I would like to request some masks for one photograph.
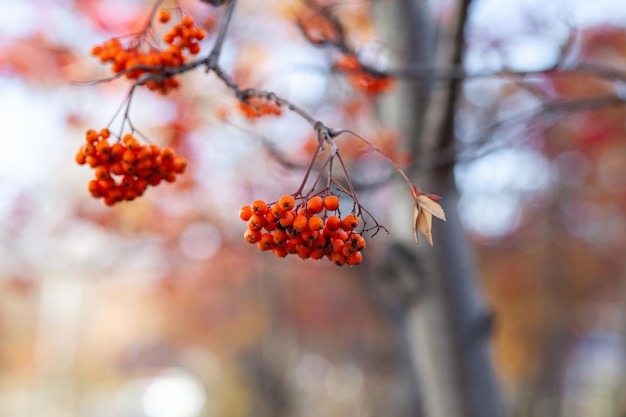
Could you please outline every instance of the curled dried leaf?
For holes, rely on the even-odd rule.
[[[417,197],[416,201],[419,206],[430,213],[434,216],[442,220],[446,221],[445,213],[441,205],[436,202],[427,195],[426,194],[422,194]]]
[[[413,231],[416,244],[419,245],[418,232],[422,233],[430,244],[433,245],[432,230],[432,220],[434,216],[445,221],[445,214],[442,207],[436,202],[424,194],[420,194],[415,200],[413,216]]]

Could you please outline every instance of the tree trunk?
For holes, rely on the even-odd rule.
[[[440,195],[447,218],[446,224],[434,219],[434,247],[429,247],[424,238],[416,248],[411,229],[413,203],[406,183],[398,183],[396,199],[398,210],[391,225],[393,242],[391,246],[383,278],[400,287],[396,293],[406,295],[407,285],[415,289],[405,306],[400,326],[415,373],[423,415],[429,417],[498,417],[504,414],[491,362],[488,340],[491,326],[491,317],[486,308],[476,279],[471,249],[466,239],[457,211],[458,196],[453,169],[455,164],[451,161],[434,169],[413,170],[410,178],[420,189]],[[403,68],[447,68],[461,64],[464,28],[469,6],[469,0],[458,0],[454,20],[450,27],[436,27],[426,1],[398,0],[375,3],[375,15],[384,43],[398,52],[391,60],[396,65]],[[462,81],[452,79],[435,89],[431,78],[424,77],[419,80],[402,81],[396,92],[379,103],[383,124],[400,130],[406,141],[407,148],[414,152],[422,167],[426,167],[433,152],[454,146],[454,120],[457,96]]]

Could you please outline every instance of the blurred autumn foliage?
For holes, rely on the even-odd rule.
[[[238,209],[256,198],[276,199],[296,189],[317,143],[309,126],[287,111],[270,118],[254,117],[221,83],[200,71],[185,74],[179,91],[167,96],[138,91],[132,110],[133,121],[155,144],[174,147],[189,160],[188,173],[136,200],[109,208],[90,198],[84,187],[91,175],[72,162],[87,128],[109,124],[128,90],[123,80],[86,86],[75,84],[109,76],[89,54],[92,46],[118,35],[143,30],[154,2],[109,0],[43,1],[8,1],[0,5],[0,113],[4,126],[0,159],[0,415],[193,417],[204,416],[410,415],[414,408],[412,366],[403,350],[395,317],[398,301],[381,294],[388,282],[373,284],[366,273],[382,262],[389,239],[383,232],[369,241],[363,266],[352,268],[265,256],[243,241]],[[516,33],[494,35],[471,13],[467,39],[468,69],[439,68],[441,78],[461,77],[466,79],[457,118],[458,153],[453,156],[461,195],[460,213],[476,254],[481,283],[493,312],[494,363],[512,416],[619,416],[625,412],[624,350],[626,278],[626,134],[624,97],[626,38],[625,27],[597,24],[567,29],[555,42],[559,49],[538,68],[509,66],[504,56],[516,50]],[[222,60],[236,82],[280,93],[332,126],[351,126],[404,168],[416,162],[393,127],[381,125],[372,91],[359,89],[353,72],[375,79],[376,93],[393,89],[392,77],[424,77],[418,69],[388,69],[369,16],[369,2],[338,2],[332,10],[345,22],[345,34],[362,62],[345,61],[354,52],[325,46],[343,42],[335,27],[300,1],[241,1]],[[349,136],[340,144],[361,199],[383,225],[395,221],[389,181],[394,169]],[[224,10],[195,0],[176,2],[207,29],[210,45]],[[431,6],[437,23],[447,25],[450,5]],[[489,16],[492,2],[476,1],[475,16]],[[485,69],[475,62],[496,55],[496,64]],[[451,162],[449,153],[432,157],[432,164]]]

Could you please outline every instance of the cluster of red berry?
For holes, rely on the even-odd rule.
[[[344,71],[349,75],[348,78],[351,84],[356,88],[371,94],[380,94],[389,91],[395,84],[394,79],[386,75],[377,74],[365,69],[361,63],[355,55],[346,54],[343,55],[335,62],[334,67],[339,70]]]
[[[112,205],[118,202],[131,200],[143,194],[149,185],[154,186],[158,185],[161,181],[175,182],[177,174],[182,174],[185,170],[188,161],[182,156],[177,156],[172,148],[167,147],[162,149],[157,144],[143,145],[131,134],[127,134],[120,141],[110,144],[108,140],[110,136],[109,130],[105,128],[98,132],[92,129],[87,130],[85,138],[87,143],[82,145],[75,158],[76,162],[81,165],[88,164],[95,172],[95,178],[88,183],[88,189],[94,198],[102,198],[106,205]]]
[[[124,44],[117,38],[110,39],[103,44],[94,47],[91,52],[95,56],[99,58],[102,63],[110,63],[112,71],[117,74],[123,72],[127,78],[136,80],[145,73],[159,75],[159,68],[149,69],[135,68],[140,66],[176,68],[184,64],[188,59],[186,54],[195,55],[200,52],[200,42],[206,35],[204,29],[195,26],[194,19],[187,15],[182,17],[181,22],[172,26],[170,30],[163,36],[163,40],[168,46],[165,50],[156,45],[145,43],[146,36],[140,35],[134,38],[129,42]],[[180,86],[177,77],[171,76],[163,79],[154,78],[146,81],[145,85],[150,89],[165,93]],[[171,19],[171,13],[166,9],[161,9],[157,18],[159,22],[166,23]]]
[[[248,104],[241,101],[238,102],[238,106],[240,110],[246,117],[251,118],[255,118],[263,116],[271,115],[278,116],[282,114],[282,109],[279,105],[272,101],[258,97],[251,97],[247,99]]]
[[[296,208],[294,196],[285,195],[275,204],[268,204],[262,200],[255,201],[249,206],[241,207],[240,218],[248,223],[248,227],[243,238],[250,243],[257,245],[260,250],[271,251],[279,257],[295,254],[304,259],[310,258],[321,259],[325,257],[336,265],[359,265],[362,260],[362,251],[366,245],[364,237],[355,230],[359,224],[359,218],[354,214],[349,214],[342,219],[337,215],[327,212],[338,212],[340,201],[337,196],[329,195],[325,197],[315,196],[305,201]]]

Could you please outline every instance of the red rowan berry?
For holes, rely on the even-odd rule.
[[[198,54],[200,51],[200,45],[196,42],[194,42],[190,44],[188,48],[189,52],[190,53],[194,55]]]
[[[115,143],[115,144],[111,146],[111,156],[116,159],[121,159],[126,149],[125,148],[121,143]]]
[[[122,178],[121,187],[126,190],[135,188],[134,187],[134,182],[133,177],[127,175]]]
[[[94,198],[100,198],[103,194],[103,189],[99,182],[96,180],[90,180],[88,184],[88,189],[91,194]]]
[[[352,213],[348,215],[341,221],[341,228],[347,231],[350,231],[357,227],[359,223],[359,219],[353,214]]]
[[[337,216],[331,215],[326,220],[325,226],[329,229],[329,230],[334,231],[338,230],[341,226],[341,221]]]
[[[329,257],[330,261],[334,264],[338,266],[343,266],[346,262],[346,256],[339,252],[334,252],[329,255]]]
[[[86,158],[87,156],[82,150],[78,152],[75,157],[75,160],[78,164],[83,165],[86,163]]]
[[[251,208],[252,212],[259,215],[263,215],[267,213],[268,209],[267,203],[265,201],[261,200],[257,200],[252,203]]]
[[[181,22],[183,26],[190,28],[194,26],[194,19],[190,16],[186,15],[182,18]]]
[[[356,248],[358,250],[363,250],[366,246],[366,241],[364,237],[358,233],[353,233],[351,237],[351,242],[352,246]]]
[[[356,266],[354,265],[359,265],[362,261],[362,253],[358,251],[347,257],[346,262],[349,265]]]
[[[307,203],[307,207],[308,211],[315,214],[319,213],[324,209],[324,205],[322,197],[318,196],[313,196],[315,197],[310,198]]]
[[[123,155],[123,161],[130,164],[134,163],[137,158],[137,157],[136,153],[131,150],[130,149],[130,148],[124,152]]]
[[[96,152],[105,154],[110,155],[110,146],[107,140],[105,139],[104,139],[96,143]]]
[[[262,233],[259,231],[254,231],[249,229],[245,231],[244,235],[244,239],[250,243],[256,243],[261,239]]]
[[[295,202],[294,198],[290,195],[285,195],[280,198],[278,205],[282,210],[287,211],[288,211],[294,208]]]
[[[91,143],[87,143],[89,144],[86,144],[81,148],[83,153],[88,156],[91,156],[95,154],[96,153],[96,149],[94,145]]]
[[[124,190],[123,195],[123,199],[127,201],[131,201],[138,197],[139,195],[137,192],[131,189],[127,189],[129,190]]]
[[[142,195],[145,190],[147,187],[148,183],[145,179],[141,178],[137,178],[134,183],[134,190],[139,194],[137,195]]]
[[[258,243],[260,248],[263,250],[268,250],[273,248],[274,246],[274,242],[272,234],[268,232],[269,233],[263,233]]]
[[[158,13],[158,14],[157,18],[160,23],[166,23],[170,21],[171,15],[170,11],[166,9],[160,9]]]
[[[286,212],[282,210],[278,204],[274,204],[269,210],[272,215],[275,219],[280,219],[283,215]]]
[[[184,173],[185,170],[187,165],[187,161],[185,157],[181,156],[176,156],[173,161],[173,168],[176,173],[180,174]]]
[[[308,219],[306,216],[302,215],[298,215],[293,221],[293,228],[298,232],[302,232],[308,229]]]
[[[90,167],[94,168],[100,165],[100,159],[92,155],[88,155],[85,159],[86,162]]]
[[[310,242],[314,241],[317,237],[319,232],[310,230],[306,230],[301,233],[301,235],[302,239],[306,242]]]
[[[253,214],[250,218],[248,222],[248,227],[250,230],[257,231],[261,230],[266,223],[266,219],[262,216],[257,214]]]
[[[288,255],[288,251],[285,249],[278,248],[274,248],[273,253],[278,257],[285,257]]]
[[[323,228],[324,224],[324,221],[319,217],[314,216],[308,219],[308,228],[313,231],[317,231]]]
[[[241,220],[248,221],[252,215],[252,211],[250,207],[251,206],[244,206],[240,209],[239,214],[239,216]]]
[[[105,166],[101,165],[97,167],[96,167],[94,172],[95,174],[96,179],[100,180],[104,180],[110,178],[109,168]]]
[[[289,237],[286,232],[282,231],[283,230],[278,230],[274,232],[273,236],[273,240],[276,245],[282,245],[286,244],[289,239]]]
[[[98,140],[98,133],[93,129],[88,129],[86,132],[85,138],[88,143],[92,144]]]
[[[282,216],[279,221],[282,227],[286,228],[292,226],[295,218],[295,212],[293,211],[287,211],[289,212],[284,212]]]
[[[161,154],[163,158],[163,160],[170,160],[174,159],[175,155],[175,153],[173,149],[169,147],[168,147],[161,149]]]
[[[110,171],[115,175],[123,175],[124,173],[124,169],[122,163],[118,162],[115,162],[110,165]]]
[[[324,198],[324,203],[325,209],[330,211],[334,211],[339,207],[340,203],[340,201],[338,197],[334,195],[329,195]]]

